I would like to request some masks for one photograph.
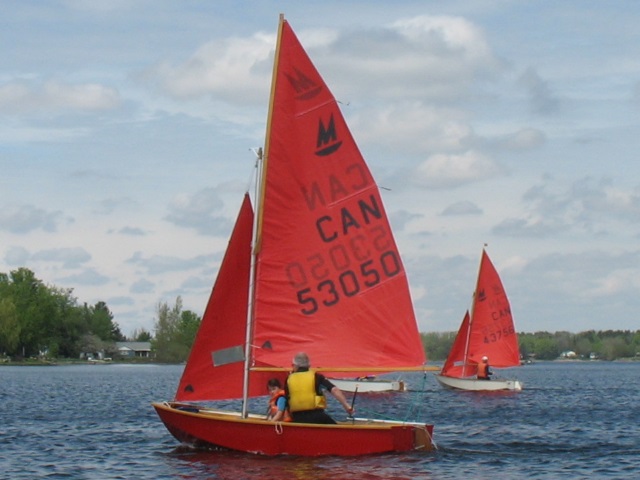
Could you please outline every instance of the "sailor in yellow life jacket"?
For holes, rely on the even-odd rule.
[[[290,413],[287,404],[286,393],[282,388],[280,381],[276,378],[273,378],[268,381],[267,386],[270,395],[268,412],[267,413],[267,420],[288,422],[292,421]]]
[[[341,390],[328,380],[324,375],[310,370],[310,363],[308,355],[303,352],[296,354],[292,362],[293,372],[288,376],[285,389],[293,422],[304,423],[311,423],[336,424],[335,420],[324,411],[326,407],[326,399],[323,393],[323,389],[329,391],[340,403],[349,415],[353,415],[353,410],[347,402],[345,397]]]

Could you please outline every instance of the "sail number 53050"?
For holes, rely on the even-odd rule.
[[[321,281],[314,286],[302,289],[297,291],[298,302],[304,307],[300,311],[306,315],[311,315],[318,311],[321,305],[329,308],[339,303],[342,298],[355,296],[364,289],[372,287],[380,283],[383,279],[397,275],[402,269],[399,259],[395,251],[390,250],[381,254],[377,266],[373,259],[360,263],[358,270],[349,269],[342,272],[334,279],[326,279]]]

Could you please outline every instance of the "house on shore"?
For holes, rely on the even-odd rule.
[[[116,342],[116,346],[118,353],[118,357],[122,359],[137,359],[144,358],[146,359],[151,358],[151,342]]]

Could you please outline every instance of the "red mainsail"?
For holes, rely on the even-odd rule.
[[[274,78],[271,119],[265,151],[265,178],[256,283],[254,355],[257,364],[289,367],[294,353],[304,350],[309,354],[314,367],[416,367],[426,362],[417,327],[405,272],[377,186],[346,124],[337,102],[302,47],[288,23],[283,22]]]

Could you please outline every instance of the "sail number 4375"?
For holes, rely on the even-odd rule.
[[[513,326],[505,327],[494,332],[485,335],[484,339],[484,343],[493,343],[499,341],[503,337],[511,335],[515,333],[515,330]]]

